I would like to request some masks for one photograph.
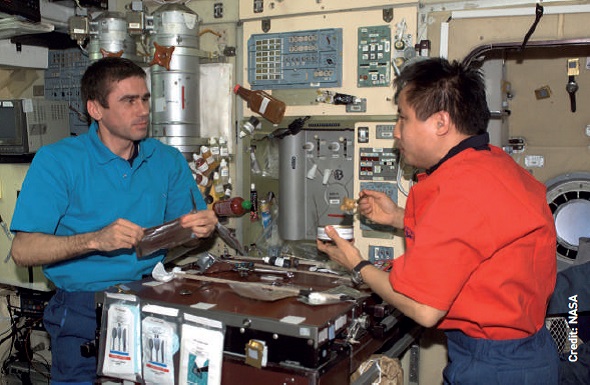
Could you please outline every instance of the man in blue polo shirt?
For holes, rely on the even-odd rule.
[[[196,238],[210,237],[218,220],[212,210],[208,210],[182,154],[176,149],[147,136],[150,98],[144,70],[125,58],[105,58],[95,62],[86,70],[81,82],[82,98],[93,121],[87,134],[69,138],[41,148],[34,158],[22,186],[11,224],[11,230],[16,233],[12,246],[12,257],[17,264],[23,266],[42,265],[45,275],[53,282],[57,289],[44,313],[44,324],[51,337],[52,363],[52,384],[91,384],[96,376],[96,360],[80,356],[80,345],[94,339],[96,324],[94,293],[116,284],[134,281],[149,273],[164,256],[164,250],[138,260],[134,250],[147,228],[181,217],[181,226],[191,229]],[[193,195],[198,212],[193,212]]]

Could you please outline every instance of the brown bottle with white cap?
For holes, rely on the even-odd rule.
[[[234,93],[236,94],[246,101],[249,108],[254,112],[259,114],[272,123],[279,124],[283,119],[286,109],[285,103],[262,90],[250,90],[245,88],[238,84],[234,88]]]

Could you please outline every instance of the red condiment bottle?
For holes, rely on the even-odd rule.
[[[213,204],[213,209],[216,215],[223,217],[238,217],[250,212],[251,206],[251,202],[240,197],[235,197],[227,200],[218,201]]]

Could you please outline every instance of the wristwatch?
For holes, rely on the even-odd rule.
[[[365,266],[372,265],[371,261],[366,260],[364,260],[360,262],[352,269],[351,274],[351,278],[352,282],[356,285],[360,285],[364,282],[363,278],[361,274],[361,269],[365,267]]]

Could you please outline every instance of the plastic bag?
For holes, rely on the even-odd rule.
[[[182,332],[180,354],[179,385],[189,384],[194,385],[221,385],[223,355],[224,337],[225,328],[221,322],[216,320],[208,319],[185,313],[184,316],[184,322],[181,327]]]
[[[102,318],[101,348],[99,358],[98,373],[102,375],[136,382],[141,379],[141,353],[139,300],[133,295],[106,292]]]
[[[171,385],[175,385],[174,355],[179,351],[180,344],[178,332],[178,309],[170,308],[150,304],[142,306],[141,336],[142,334],[143,360],[143,379],[146,384]]]

